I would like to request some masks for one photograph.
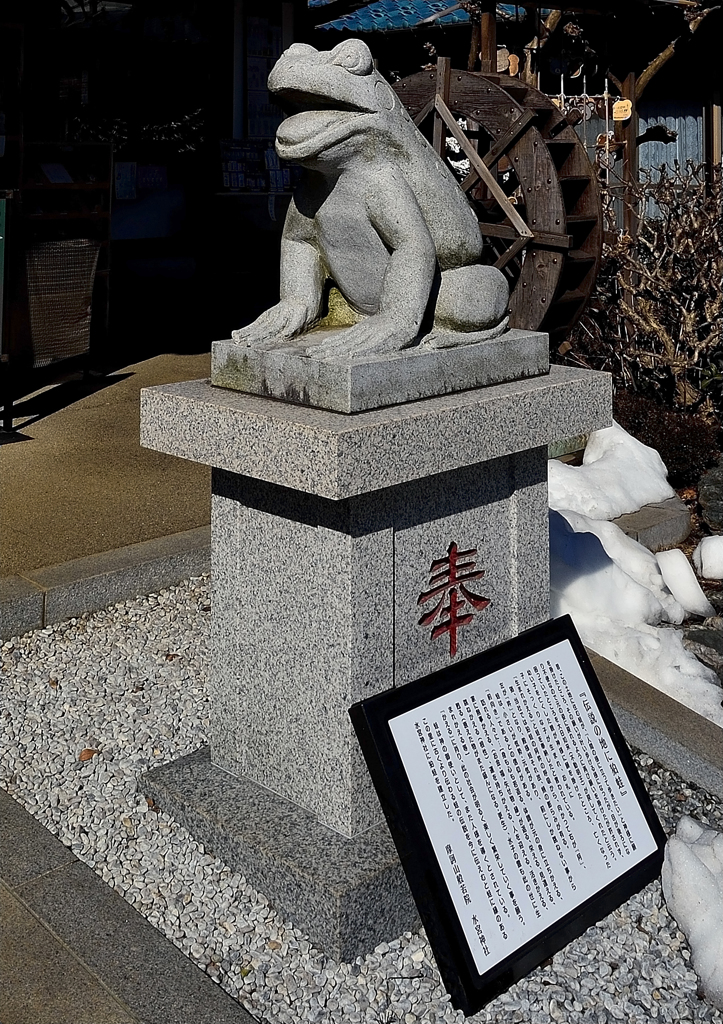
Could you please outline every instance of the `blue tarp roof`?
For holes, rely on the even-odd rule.
[[[331,30],[347,30],[357,32],[390,31],[414,28],[427,18],[446,10],[454,5],[454,0],[376,0],[371,3],[339,18],[316,26],[320,29]],[[467,12],[460,8],[435,20],[431,25],[441,27],[460,24],[468,24],[470,20]],[[515,5],[498,5],[496,9],[498,20],[524,20],[526,12],[522,7]],[[309,7],[327,6],[333,0],[309,0]]]

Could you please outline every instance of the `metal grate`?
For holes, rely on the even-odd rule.
[[[29,248],[26,255],[33,366],[37,368],[82,354],[89,349],[92,292],[99,250],[99,242],[88,239],[74,239],[39,243]]]

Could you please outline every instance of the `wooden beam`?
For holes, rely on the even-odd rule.
[[[499,160],[502,155],[510,148],[535,117],[535,112],[526,110],[519,119],[512,124],[483,158],[485,165],[490,167]],[[461,184],[462,188],[466,193],[480,177],[475,170],[471,170]]]
[[[710,122],[711,126],[710,139],[710,161],[713,166],[717,166],[723,162],[723,117],[719,92],[714,98],[710,106]]]
[[[497,48],[496,25],[496,14],[494,2],[490,2],[480,16],[480,67],[481,73],[495,74],[497,70]]]
[[[531,242],[547,248],[564,249],[571,249],[574,239],[569,234],[542,232],[533,232]],[[480,222],[479,227],[483,236],[513,239],[517,236],[517,233],[510,225]]]
[[[525,110],[519,119],[511,125],[484,157],[485,166],[491,167],[517,139],[527,128],[530,123],[536,116],[536,111]]]
[[[434,98],[431,98],[418,113],[414,119],[414,124],[418,127],[434,109]]]
[[[640,101],[647,86],[652,79],[671,58],[675,55],[677,47],[683,36],[679,36],[670,43],[647,67],[636,80],[636,100]],[[688,21],[688,28],[690,33],[695,33],[702,23],[705,17],[714,11],[720,9],[718,5],[705,8],[695,17]]]
[[[531,241],[524,237],[518,237],[512,244],[497,260],[494,264],[495,268],[502,269],[512,259]]]
[[[504,214],[512,224],[518,235],[528,238],[533,238],[533,233],[512,204],[492,173],[470,143],[451,112],[440,95],[436,93],[435,100],[435,108],[451,133],[457,141],[473,167],[498,203]]]
[[[435,117],[433,135],[433,147],[437,154],[444,159],[445,155],[444,128],[443,121],[437,112],[436,100],[440,99],[446,107],[449,102],[451,67],[451,59],[447,57],[437,57],[437,72],[435,90]]]

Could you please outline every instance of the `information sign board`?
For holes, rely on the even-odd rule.
[[[443,979],[455,1007],[469,1015],[525,975],[657,876],[661,868],[665,836],[569,615],[536,628],[507,643],[420,680],[360,702],[349,711]]]

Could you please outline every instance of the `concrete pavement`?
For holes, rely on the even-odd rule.
[[[76,378],[17,404],[16,435],[0,434],[0,577],[10,576],[205,526],[210,522],[210,469],[139,448],[139,392],[142,387],[210,376],[210,355],[161,355],[86,383]]]
[[[210,509],[210,470],[139,448],[139,394],[141,387],[209,376],[210,356],[206,355],[162,355],[86,382],[76,375],[17,404],[16,434],[0,434],[0,620],[5,616],[8,635],[52,621],[140,593],[147,592],[200,571],[207,550]],[[7,794],[0,789],[0,1020],[5,1024],[249,1024],[255,1020]],[[13,618],[12,610],[32,608],[30,618]]]

